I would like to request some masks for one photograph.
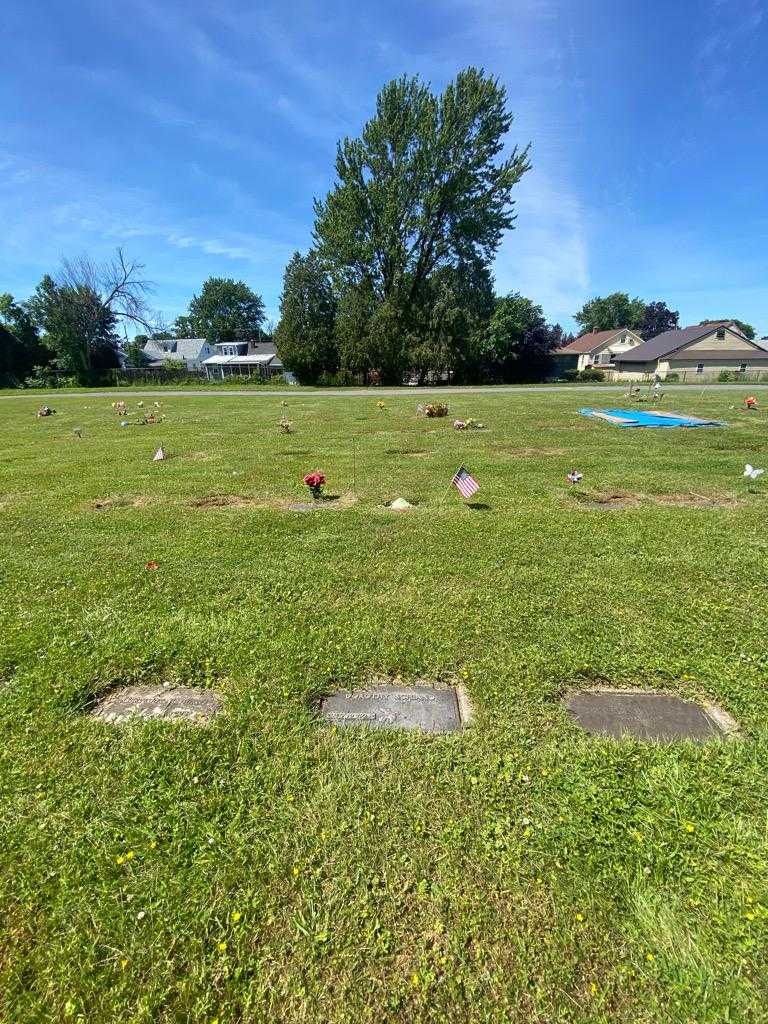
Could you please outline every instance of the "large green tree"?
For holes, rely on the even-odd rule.
[[[244,282],[226,278],[211,277],[204,282],[200,294],[194,296],[190,304],[188,320],[196,337],[204,337],[210,342],[231,341],[258,337],[265,318],[263,299]]]
[[[628,293],[616,292],[604,297],[596,297],[588,301],[573,317],[579,323],[584,331],[601,331],[622,328],[638,329],[642,324],[645,313],[646,305],[640,298],[630,298]]]
[[[117,317],[103,302],[100,295],[87,285],[73,286],[59,284],[46,274],[27,303],[27,308],[34,323],[42,333],[44,344],[54,352],[60,368],[76,373],[116,366],[118,345],[116,331]]]
[[[47,364],[53,356],[52,352],[41,343],[38,332],[28,311],[23,304],[17,303],[10,293],[0,294],[0,380],[4,384],[12,386],[22,381],[31,373],[34,366]]]
[[[552,365],[552,352],[563,342],[563,333],[559,325],[551,326],[546,321],[541,307],[518,293],[512,293],[506,297],[498,298],[488,326],[479,336],[480,357],[488,379],[509,383],[542,380]]]
[[[376,112],[358,139],[345,138],[338,145],[336,163],[337,183],[324,201],[315,203],[315,238],[322,257],[330,264],[342,293],[351,288],[373,299],[371,317],[366,326],[367,348],[385,380],[398,382],[410,362],[409,349],[423,333],[430,315],[429,296],[431,279],[439,269],[477,262],[489,266],[496,252],[504,230],[513,227],[512,188],[529,168],[528,149],[514,150],[505,158],[500,155],[513,117],[506,107],[506,91],[497,81],[474,68],[467,68],[437,96],[417,78],[405,77],[387,83],[377,98]]]
[[[734,318],[733,322],[749,340],[753,340],[755,338],[756,334],[755,328],[751,325],[743,321]]]
[[[679,312],[670,310],[663,301],[657,301],[646,304],[642,319],[636,331],[644,340],[648,340],[667,331],[679,329]]]
[[[278,353],[285,367],[295,374],[300,383],[315,383],[322,373],[335,373],[339,366],[339,355],[334,333],[336,303],[330,278],[317,253],[311,250],[305,258],[295,252],[285,271],[280,306],[281,317],[274,336]]]

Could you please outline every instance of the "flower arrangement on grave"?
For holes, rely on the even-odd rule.
[[[309,488],[314,500],[319,500],[322,496],[322,486],[326,483],[326,479],[323,473],[319,471],[315,471],[304,476],[303,481]]]
[[[284,416],[277,422],[281,433],[286,434],[290,434],[293,430],[293,423]]]
[[[435,402],[427,405],[424,408],[425,413],[428,418],[440,418],[448,416],[448,405],[441,402]]]
[[[380,399],[377,403],[377,408],[380,410],[384,410],[386,407],[385,402],[381,400]]]

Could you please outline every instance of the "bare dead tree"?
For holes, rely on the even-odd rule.
[[[152,332],[151,315],[147,300],[153,289],[153,283],[143,277],[144,265],[137,261],[127,259],[119,246],[113,259],[98,264],[85,254],[73,259],[63,258],[57,284],[79,291],[87,290],[96,297],[104,314],[109,314],[121,323],[130,322]]]

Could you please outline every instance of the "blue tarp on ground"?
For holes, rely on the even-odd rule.
[[[586,407],[579,410],[581,415],[602,419],[620,427],[683,427],[726,426],[724,422],[677,414],[636,410],[608,409],[603,410]]]

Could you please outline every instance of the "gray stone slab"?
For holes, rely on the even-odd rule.
[[[122,724],[133,719],[153,720],[188,721],[197,724],[205,724],[220,711],[222,704],[221,697],[213,691],[199,688],[158,686],[154,687],[129,687],[112,690],[94,704],[90,713],[93,717],[111,724]]]
[[[708,712],[699,705],[672,695],[631,691],[606,691],[574,691],[564,698],[564,705],[569,712],[588,733],[605,735],[616,738],[628,736],[643,740],[667,742],[686,739],[703,742],[726,733]]]
[[[380,685],[373,688],[336,692],[323,699],[320,706],[320,715],[329,723],[341,727],[361,725],[375,728],[396,729],[414,729],[432,733],[445,733],[460,730],[462,726],[462,714],[457,692],[454,688],[437,688],[426,686],[403,687],[394,685]]]

